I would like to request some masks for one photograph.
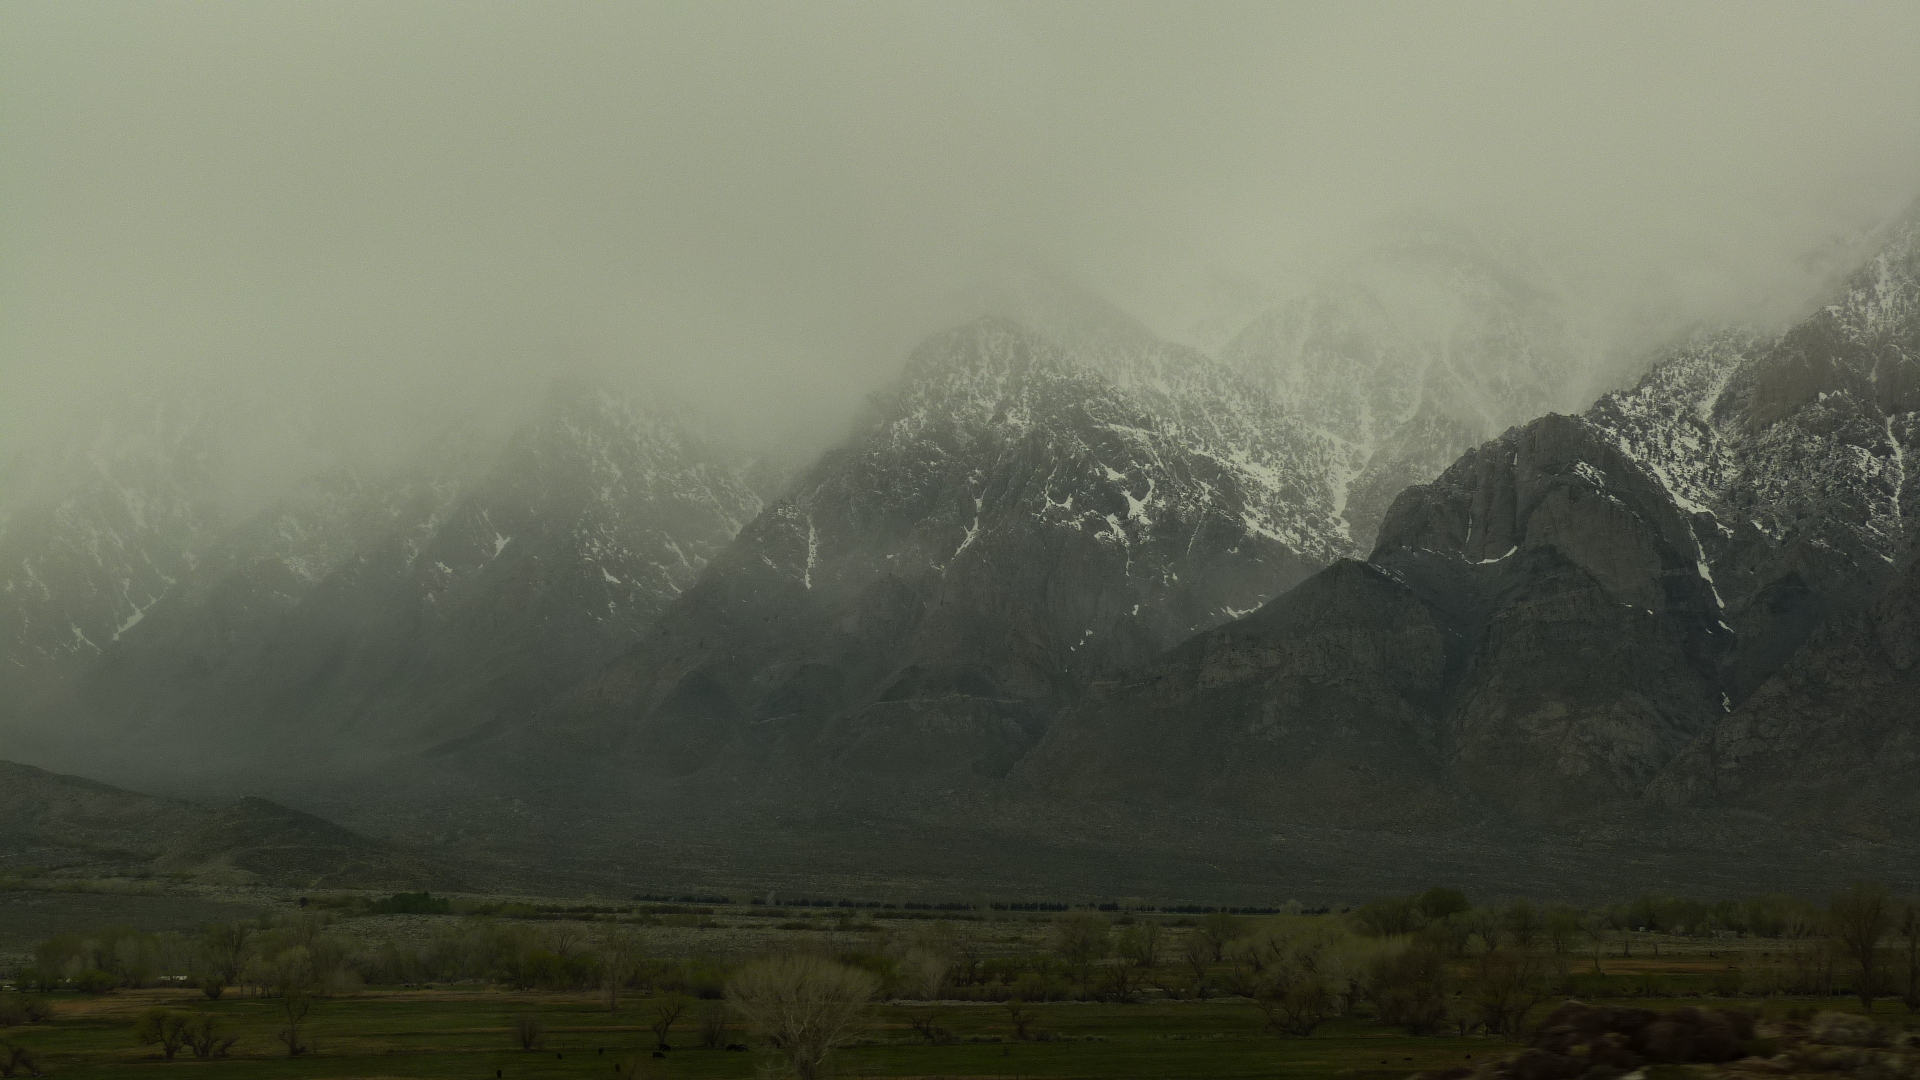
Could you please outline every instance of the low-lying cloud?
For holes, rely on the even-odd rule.
[[[1408,218],[1454,221],[1534,255],[1601,331],[1625,342],[1695,319],[1786,317],[1858,232],[1920,194],[1920,9],[1905,3],[1832,5],[726,4],[8,4],[0,27],[0,450],[41,442],[76,412],[135,386],[204,383],[302,411],[342,443],[375,447],[462,411],[508,417],[552,374],[586,369],[691,403],[743,437],[810,449],[831,441],[917,337],[965,314],[981,280],[1034,265],[1076,277],[1167,333],[1203,343]]]

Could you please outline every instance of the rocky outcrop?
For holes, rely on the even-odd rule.
[[[1570,1000],[1545,1019],[1528,1047],[1505,1059],[1476,1066],[1418,1073],[1411,1080],[1612,1080],[1651,1072],[1657,1066],[1686,1066],[1690,1074],[1705,1077],[1911,1077],[1920,1074],[1920,1042],[1912,1034],[1889,1031],[1865,1016],[1830,1011],[1817,1014],[1810,1023],[1758,1020],[1751,1012],[1686,1006],[1669,1011],[1592,1006]]]

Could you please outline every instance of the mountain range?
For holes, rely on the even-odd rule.
[[[1160,659],[1092,689],[1021,765],[1025,780],[1059,796],[1205,800],[1278,820],[1369,820],[1414,825],[1497,818],[1526,823],[1562,822],[1627,804],[1716,807],[1884,839],[1911,835],[1920,787],[1914,744],[1914,492],[1906,471],[1920,399],[1920,249],[1910,216],[1828,305],[1777,338],[1730,332],[1704,335],[1660,361],[1634,388],[1607,394],[1581,416],[1546,415],[1469,451],[1432,482],[1399,493],[1366,560],[1342,560],[1252,616],[1195,637]]]
[[[1472,245],[1425,235],[1258,318],[1214,356],[1170,343],[1099,302],[1052,287],[925,340],[848,441],[792,474],[747,459],[671,417],[596,387],[563,384],[504,444],[454,430],[390,471],[328,467],[243,515],[223,503],[217,424],[164,411],[68,453],[72,467],[8,498],[0,525],[0,615],[12,733],[75,771],[264,792],[375,834],[631,886],[854,880],[960,888],[968,880],[1178,893],[1411,881],[1531,857],[1535,881],[1633,864],[1639,877],[1723,882],[1903,864],[1916,807],[1914,521],[1905,463],[1920,406],[1920,251],[1910,213],[1823,305],[1782,332],[1717,329],[1654,358],[1630,388],[1597,393],[1606,368],[1552,293]],[[1753,845],[1791,835],[1800,851],[1760,865]]]

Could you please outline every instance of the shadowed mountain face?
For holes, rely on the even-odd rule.
[[[1920,401],[1920,246],[1910,217],[1831,305],[1776,340],[1709,336],[1660,363],[1635,389],[1607,395],[1582,417],[1544,416],[1468,453],[1432,483],[1408,489],[1394,503],[1367,564],[1339,563],[1253,616],[1207,633],[1150,665],[1094,689],[1019,766],[1019,779],[1039,792],[1092,798],[1136,794],[1290,820],[1388,821],[1420,826],[1481,816],[1520,823],[1554,822],[1643,802],[1752,809],[1879,837],[1913,816],[1920,786],[1913,736],[1920,709],[1912,684],[1914,490],[1905,469]]]

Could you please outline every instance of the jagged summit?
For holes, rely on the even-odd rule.
[[[1257,606],[1348,548],[1331,506],[1324,442],[1203,355],[1160,345],[1117,359],[1087,354],[1106,338],[1081,336],[1070,346],[1005,317],[984,317],[932,337],[916,349],[867,430],[807,471],[751,525],[637,648],[555,711],[554,723],[588,745],[629,748],[657,773],[694,772],[729,752],[772,752],[788,761],[821,757],[857,771],[997,775],[1044,730],[1049,714],[1088,680]],[[1144,362],[1158,359],[1170,377],[1146,378]]]

